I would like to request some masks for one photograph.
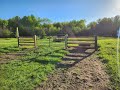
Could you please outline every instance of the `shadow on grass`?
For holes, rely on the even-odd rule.
[[[69,54],[73,54],[72,57],[73,58],[63,58],[63,60],[67,63],[63,64],[65,63],[59,63],[56,68],[69,68],[75,65],[80,62],[80,61],[85,59],[93,54],[95,51],[96,50],[92,49],[91,52],[87,52],[85,51],[89,49],[75,48],[71,50],[69,50]],[[81,56],[77,55],[79,56],[74,56],[74,54],[83,54],[86,56]],[[75,61],[72,63],[68,63],[66,62],[71,62],[69,61]],[[69,57],[71,56],[69,55],[65,55]]]
[[[31,57],[30,58],[28,57],[28,58],[23,59],[23,61],[29,61],[29,62],[37,62],[37,63],[44,64],[44,65],[47,65],[47,64],[55,64],[61,61],[60,60],[63,57],[60,55],[59,54],[62,54],[60,52],[63,49],[53,50],[53,51],[46,53],[43,56],[42,53],[41,54],[37,54],[37,52],[34,52],[34,53],[30,54]],[[55,53],[55,55],[51,53]],[[32,55],[33,54],[33,55]],[[58,54],[58,55],[57,55]]]
[[[78,47],[75,48],[71,50],[67,50],[69,51],[69,54],[73,54],[72,57],[75,57],[73,58],[68,59],[70,58],[67,59],[62,57],[64,56],[64,54],[63,53],[61,53],[61,51],[62,49],[55,50],[48,52],[44,54],[40,53],[41,54],[36,54],[39,52],[34,52],[33,57],[27,59],[27,61],[34,62],[35,62],[46,65],[49,64],[54,64],[55,65],[56,63],[56,68],[69,68],[75,65],[81,61],[82,60],[83,60],[88,57],[92,55],[95,51],[96,50],[91,49],[93,50],[89,52],[85,52],[89,49],[82,49]],[[77,54],[81,53],[79,54],[84,54],[84,56],[78,56],[80,55],[76,56],[73,55],[77,53]],[[62,63],[60,62],[61,58],[63,59],[62,60],[66,62],[66,63]],[[75,61],[72,63],[67,63],[68,62],[70,61]],[[66,55],[66,56],[70,57],[70,55]],[[35,53],[36,56],[34,56]],[[63,54],[63,55],[60,55],[60,54]]]

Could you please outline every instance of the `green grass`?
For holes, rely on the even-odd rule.
[[[0,54],[5,53],[13,52],[21,50],[17,47],[17,39],[15,38],[0,38]]]
[[[113,90],[120,90],[120,78],[118,77],[117,62],[116,63],[117,59],[117,51],[116,53],[117,49],[117,39],[113,38],[112,39],[110,38],[105,39],[107,38],[100,38],[98,41],[99,47],[100,45],[99,50],[99,54],[98,54],[101,59],[102,59],[103,63],[105,63],[107,66],[108,72],[111,78],[111,82],[113,83],[111,83]]]
[[[32,51],[28,52],[26,56],[22,57],[18,60],[14,60],[6,64],[4,64],[0,65],[0,90],[31,90],[42,82],[42,81],[48,79],[46,78],[48,74],[54,71],[56,64],[56,63],[60,62],[62,57],[69,52],[63,50],[64,46],[64,42],[51,42],[49,48],[49,40],[47,39],[39,39],[41,40],[37,40],[37,49],[36,49]],[[108,72],[111,78],[113,90],[120,90],[120,79],[118,78],[116,58],[116,54],[117,39],[113,38],[102,38],[100,36],[98,41],[99,47],[99,51],[98,55],[102,60],[107,66]],[[7,38],[9,39],[0,39],[0,53],[13,52],[15,52],[22,49],[17,48],[17,40],[12,38]]]
[[[62,57],[69,52],[63,50],[64,46],[64,44],[63,42],[59,43],[52,42],[50,46],[49,48],[49,46],[48,39],[44,39],[42,40],[38,40],[37,42],[38,48],[32,51],[27,53],[27,55],[18,60],[14,60],[6,64],[4,64],[0,65],[0,90],[31,90],[35,87],[40,84],[40,82],[47,79],[47,75],[53,71],[54,71],[56,64],[56,63],[60,62]]]

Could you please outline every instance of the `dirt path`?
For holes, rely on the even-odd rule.
[[[105,71],[105,67],[96,56],[92,50],[87,50],[83,49],[83,50],[77,48],[75,49],[73,49],[73,48],[68,51],[70,52],[64,59],[63,57],[63,61],[59,64],[57,69],[56,69],[55,73],[52,74],[48,76],[48,80],[39,85],[35,90],[110,90],[110,87],[108,86],[110,82],[109,80],[109,76],[107,75]]]

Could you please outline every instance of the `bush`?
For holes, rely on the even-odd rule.
[[[13,33],[8,30],[3,30],[2,33],[2,37],[7,38],[9,38],[11,35]]]
[[[44,30],[41,30],[40,35],[41,40],[42,39],[45,38],[46,34]]]

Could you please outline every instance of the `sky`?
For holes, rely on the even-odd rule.
[[[13,17],[15,16],[19,16],[21,17],[33,14],[34,15],[37,17],[44,18],[48,18],[53,22],[61,22],[75,20],[85,19],[87,22],[88,23],[92,21],[94,21],[100,18],[107,17],[113,17],[117,15],[120,15],[120,0],[0,0],[0,18],[4,19],[8,19]]]

